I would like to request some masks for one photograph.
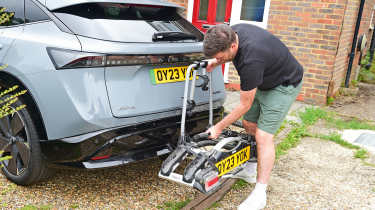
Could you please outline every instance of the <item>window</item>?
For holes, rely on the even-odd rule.
[[[225,21],[225,17],[226,11],[227,0],[222,0],[224,1],[221,1],[217,3],[216,16],[216,22],[223,22]]]
[[[237,1],[233,1],[232,10],[231,24],[235,24],[244,23],[256,25],[265,29],[267,28],[268,19],[270,4],[271,0],[235,0]]]
[[[202,20],[207,20],[208,13],[209,1],[210,0],[200,0],[199,13],[199,18],[197,19]]]
[[[262,22],[263,20],[264,11],[265,7],[265,0],[242,0],[241,13],[241,20],[251,21]]]
[[[25,3],[25,18],[26,23],[41,21],[48,20],[49,18],[41,9],[30,0],[26,0]]]
[[[74,5],[52,11],[58,18],[76,34],[87,37],[110,41],[127,42],[154,42],[153,37],[155,33],[162,32],[181,32],[194,35],[197,38],[182,41],[202,41],[204,37],[202,33],[186,20],[177,13],[176,8],[159,6],[154,6],[114,3],[87,3]]]
[[[24,1],[22,0],[0,0],[0,26],[10,26],[22,24],[25,22],[24,19]]]

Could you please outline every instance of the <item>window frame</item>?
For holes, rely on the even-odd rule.
[[[262,22],[243,20],[241,20],[242,0],[236,0],[238,1],[233,1],[231,16],[231,20],[230,24],[232,25],[241,23],[252,24],[258,26],[262,28],[267,29],[268,23],[268,19],[269,15],[270,7],[271,0],[265,0],[265,5],[263,17],[263,21]]]
[[[39,3],[39,2],[32,0],[24,0],[24,13],[25,23],[23,24],[28,25],[37,23],[46,22],[52,21],[50,14],[45,11],[45,8],[42,7]],[[28,1],[35,5],[36,7],[40,9],[40,11],[44,13],[47,18],[48,16],[48,19],[44,20],[34,21],[30,22],[26,22],[26,1]]]

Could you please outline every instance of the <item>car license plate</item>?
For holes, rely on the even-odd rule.
[[[162,68],[152,69],[150,70],[150,74],[151,80],[153,84],[159,84],[177,82],[184,81],[185,79],[186,72],[188,67],[187,66],[183,66],[181,67],[176,67]],[[190,75],[190,79],[192,79],[193,75],[193,71],[191,71]]]
[[[248,146],[236,153],[217,163],[216,164],[217,169],[218,167],[219,172],[219,176],[221,176],[231,171],[235,168],[250,159],[250,146]]]

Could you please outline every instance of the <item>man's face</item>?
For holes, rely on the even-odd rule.
[[[217,60],[219,64],[224,64],[224,63],[232,61],[236,55],[236,51],[237,47],[235,43],[233,44],[232,44],[230,48],[224,51],[220,52],[213,56]]]

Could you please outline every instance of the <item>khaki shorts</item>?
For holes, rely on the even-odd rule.
[[[280,85],[272,89],[264,91],[258,89],[255,96],[252,106],[248,112],[244,115],[243,119],[250,122],[257,123],[257,127],[262,130],[266,132],[274,135],[281,125],[289,110],[291,106],[295,100],[300,91],[302,86],[302,82],[300,82],[296,88],[292,85],[286,86]]]

